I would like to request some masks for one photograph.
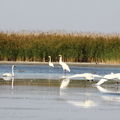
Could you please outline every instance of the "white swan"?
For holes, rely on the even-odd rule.
[[[14,67],[16,66],[12,65],[12,73],[5,73],[1,76],[4,77],[14,77]]]
[[[51,56],[47,56],[49,57],[49,63],[48,61],[49,66],[54,67],[54,65],[51,61]]]
[[[115,73],[117,74],[112,73],[107,75],[106,75],[97,83],[95,84],[98,86],[109,80],[120,80],[120,73]]]
[[[60,84],[60,89],[65,89],[68,85],[70,81],[71,78],[77,78],[82,77],[83,79],[83,77],[88,80],[94,80],[95,76],[96,77],[100,78],[102,76],[98,75],[89,73],[85,73],[81,74],[77,74],[70,76],[67,77],[63,76],[65,77],[62,81],[61,86]]]
[[[102,76],[90,73],[84,73],[82,74],[76,74],[68,77],[69,79],[73,78],[77,78],[82,77],[88,80],[94,80],[95,76],[96,77],[100,78]]]
[[[80,77],[84,78],[88,80],[94,80],[94,78],[98,77],[99,78],[103,77],[102,76],[94,74],[88,73],[84,73],[82,74],[77,74],[70,76],[66,77],[67,76],[63,76],[64,79],[63,80],[60,86],[60,89],[65,89],[68,85],[70,81],[70,79],[75,78],[80,78]],[[65,78],[64,78],[64,77],[65,77]]]
[[[2,78],[6,81],[8,81],[12,80],[12,88],[13,90],[14,78],[14,67],[16,66],[12,65],[12,72],[10,73],[4,73],[2,76]]]
[[[59,63],[62,67],[65,72],[67,71],[70,72],[70,68],[69,67],[66,63],[62,61],[62,55],[59,55]]]

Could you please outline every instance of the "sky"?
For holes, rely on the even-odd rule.
[[[36,31],[57,31],[76,32],[87,32],[108,33],[120,33],[120,0],[0,0],[0,31],[19,31],[23,30]]]

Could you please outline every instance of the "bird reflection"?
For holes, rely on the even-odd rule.
[[[3,80],[7,81],[11,81],[11,89],[14,89],[14,76],[8,77],[4,76],[6,77],[2,77],[3,79]]]
[[[104,88],[100,86],[96,86],[98,90],[102,93],[102,98],[107,101],[120,102],[120,90],[118,88],[115,90],[109,90],[108,88]]]
[[[69,100],[66,102],[77,107],[89,108],[92,107],[96,106],[95,102],[91,100],[79,101],[69,101]]]
[[[71,97],[72,96],[67,93],[67,91],[64,90],[64,89],[60,89],[60,96],[62,100],[64,100],[66,103],[71,104],[72,106],[75,106],[75,107],[81,107],[81,108],[91,108],[91,107],[94,107],[98,105],[92,100],[90,98],[88,98],[87,94],[85,94],[85,96],[82,96],[84,98],[85,97],[85,99],[84,100],[78,100],[79,99],[79,96],[75,96],[75,98],[73,98],[73,96],[72,97],[71,99],[69,97]],[[72,95],[73,95],[73,94]]]
[[[60,89],[65,89],[68,85],[70,81],[70,79],[69,78],[65,78],[64,80],[63,78],[61,85],[60,84]]]

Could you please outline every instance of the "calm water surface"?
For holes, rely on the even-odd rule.
[[[20,84],[15,84],[14,89],[11,89],[11,85],[9,84],[2,84],[2,80],[0,83],[0,116],[1,120],[107,120],[119,120],[120,118],[119,114],[120,112],[120,86],[115,84],[105,85],[99,88],[95,87],[91,84],[89,84],[89,82],[82,83],[78,80],[77,80],[74,85],[72,81],[69,86],[65,89],[61,90],[60,91],[59,84],[57,84],[62,82],[58,79],[64,74],[59,66],[56,66],[56,69],[50,68],[46,65],[17,65],[16,68],[15,72],[16,76],[15,80],[16,82],[18,77],[23,79]],[[96,74],[104,75],[105,74],[113,72],[116,73],[120,71],[120,68],[104,68],[86,67],[82,67],[70,66],[71,68],[71,73],[68,74],[75,74],[87,72],[96,72]],[[0,72],[2,76],[2,73],[7,72],[11,70],[11,65],[0,65]],[[56,83],[52,81],[45,81],[46,83],[45,85],[41,84],[40,79],[44,78],[48,79],[49,77],[57,80],[56,82],[57,86],[52,84]],[[29,78],[28,83],[24,82],[25,78]],[[34,79],[38,79],[36,78],[40,78],[36,81],[34,81]]]
[[[119,115],[120,109],[120,94],[110,93],[101,93],[97,88],[91,87],[71,87],[64,90],[60,90],[59,87],[53,87],[55,86],[50,87],[46,86],[17,86],[12,90],[11,91],[10,86],[1,85],[0,88],[0,118],[3,120],[22,120],[20,119],[29,120],[37,120],[41,119],[46,120],[67,120],[65,119],[72,120],[76,120],[80,119],[85,120],[106,120],[104,119],[114,120],[112,119],[118,120],[120,119]]]
[[[63,70],[62,70],[61,66],[57,65],[53,68],[48,66],[49,65],[16,65],[15,74],[15,78],[24,79],[32,79],[30,78],[35,79],[60,79],[64,74]],[[116,73],[120,73],[120,68],[118,67],[88,67],[72,66],[72,65],[70,66],[71,72],[66,74],[69,76],[70,75],[85,73],[92,73],[101,75],[110,74],[111,72]],[[7,72],[11,72],[11,66],[13,65],[0,65],[0,77],[1,77],[3,73]]]

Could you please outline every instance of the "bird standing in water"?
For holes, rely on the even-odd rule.
[[[5,81],[9,81],[12,80],[12,88],[13,90],[14,79],[14,75],[15,77],[14,72],[15,65],[12,65],[12,72],[10,73],[4,73],[2,76],[2,77]]]
[[[49,66],[54,67],[54,65],[51,61],[51,56],[47,56],[49,57],[49,63],[48,61]]]
[[[65,75],[66,75],[66,71],[70,72],[70,68],[69,67],[66,63],[62,61],[62,55],[59,55],[59,63],[62,67],[63,71],[65,71]]]

